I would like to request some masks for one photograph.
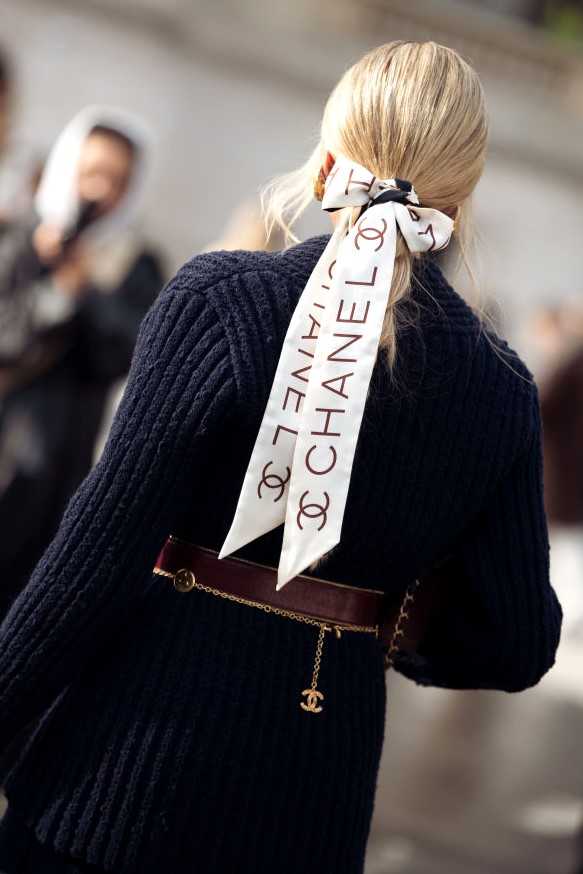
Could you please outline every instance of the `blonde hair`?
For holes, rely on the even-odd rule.
[[[313,198],[313,183],[329,152],[334,156],[340,154],[360,164],[378,177],[407,179],[413,183],[422,206],[438,209],[455,218],[455,233],[464,261],[471,221],[470,198],[482,173],[489,133],[482,88],[475,71],[456,51],[432,42],[395,41],[371,51],[345,73],[330,95],[323,114],[320,142],[306,163],[295,172],[275,180],[263,192],[264,217],[269,228],[278,227],[284,232],[287,245],[297,241],[292,228]],[[381,340],[390,368],[395,362],[399,314],[396,306],[410,294],[413,263],[417,255],[411,254],[399,232],[392,287]]]

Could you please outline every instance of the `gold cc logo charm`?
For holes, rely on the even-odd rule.
[[[305,710],[310,712],[317,713],[322,711],[322,706],[317,706],[317,701],[324,698],[323,694],[315,689],[307,689],[302,692],[302,696],[307,696],[307,704],[300,702],[301,707]]]
[[[180,569],[175,573],[173,583],[174,586],[177,591],[183,593],[190,591],[195,586],[195,576],[193,572],[187,569]]]

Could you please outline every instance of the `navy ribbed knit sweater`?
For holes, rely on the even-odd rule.
[[[48,710],[11,775],[6,790],[13,811],[49,846],[109,871],[220,874],[353,874],[362,870],[384,729],[384,675],[378,643],[367,634],[327,635],[319,684],[326,696],[324,711],[316,716],[300,709],[301,692],[311,681],[317,629],[198,591],[180,595],[169,581],[150,572],[168,534],[218,549],[230,525],[291,313],[327,239],[317,238],[283,253],[224,253],[199,256],[179,271],[144,320],[127,387],[102,458],[71,501],[56,538],[3,625],[0,649],[0,749],[41,712]],[[357,451],[340,544],[317,571],[323,577],[400,596],[407,585],[445,555],[446,596],[416,655],[400,654],[396,667],[423,685],[518,690],[536,683],[553,662],[560,629],[560,609],[548,581],[548,546],[541,487],[540,424],[536,391],[524,366],[503,344],[483,334],[475,317],[428,259],[417,268],[407,315],[410,324],[400,334],[396,388],[380,359],[374,372]],[[282,531],[275,531],[245,548],[243,557],[277,565]]]

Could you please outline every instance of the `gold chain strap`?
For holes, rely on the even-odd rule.
[[[265,612],[293,619],[320,628],[324,624],[321,619],[309,616],[259,602],[233,595],[200,583],[194,579],[194,574],[189,571],[190,576],[188,584],[177,590],[185,592],[195,589],[214,595],[233,602],[257,608]],[[341,631],[348,631],[377,633],[377,628],[372,626],[344,625],[333,625],[339,637]],[[177,574],[155,568],[153,573],[175,580]],[[328,626],[325,630],[332,630]],[[185,573],[179,570],[178,574]]]
[[[302,693],[302,697],[307,697],[307,703],[300,702],[300,706],[308,712],[317,713],[322,711],[323,707],[317,703],[324,698],[323,693],[317,690],[317,684],[321,662],[325,632],[332,629],[328,626],[321,624],[316,649],[313,674],[311,686],[309,689],[305,689]],[[337,636],[340,636],[340,632],[336,628]]]
[[[393,666],[394,659],[402,639],[405,633],[405,626],[409,619],[411,609],[414,599],[416,591],[419,585],[420,580],[415,580],[407,589],[400,607],[398,616],[388,649],[384,657],[384,665],[386,670]]]
[[[317,688],[318,679],[321,663],[325,633],[334,630],[338,639],[343,631],[378,634],[378,627],[351,625],[335,625],[331,626],[319,619],[262,603],[230,594],[195,581],[195,574],[185,568],[174,573],[155,568],[153,573],[172,579],[176,589],[181,592],[187,592],[194,589],[217,596],[229,601],[257,608],[265,612],[292,619],[319,628],[311,687],[302,691],[302,697],[306,697],[308,703],[300,702],[302,709],[312,713],[320,713],[323,708],[318,702],[323,700],[324,696]]]
[[[362,626],[328,625],[319,619],[230,594],[197,582],[192,571],[184,570],[173,573],[155,568],[154,573],[172,579],[176,589],[181,592],[187,592],[194,589],[217,596],[229,601],[257,608],[265,612],[292,619],[319,628],[311,686],[302,692],[302,697],[306,697],[307,703],[299,702],[303,710],[313,713],[320,713],[323,708],[320,703],[324,698],[322,692],[317,689],[318,678],[321,665],[325,633],[334,630],[338,639],[343,631],[348,631],[378,634],[378,627]],[[406,591],[384,661],[385,669],[390,668],[405,632],[405,626],[409,618],[409,614],[419,582],[417,579]]]

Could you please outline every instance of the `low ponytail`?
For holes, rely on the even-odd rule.
[[[455,51],[432,42],[420,43],[397,41],[374,49],[346,72],[329,97],[323,116],[320,142],[303,166],[292,173],[276,179],[266,187],[263,196],[264,218],[269,229],[276,227],[282,231],[287,245],[297,241],[293,227],[312,200],[314,181],[325,161],[326,154],[341,155],[360,164],[379,178],[409,179],[416,189],[421,206],[432,208],[456,217],[455,234],[464,264],[468,244],[467,231],[471,226],[471,196],[482,173],[489,134],[482,89],[476,73]],[[390,297],[380,342],[391,371],[397,356],[400,305],[409,297],[414,261],[419,255],[411,253],[398,231],[396,258]]]

